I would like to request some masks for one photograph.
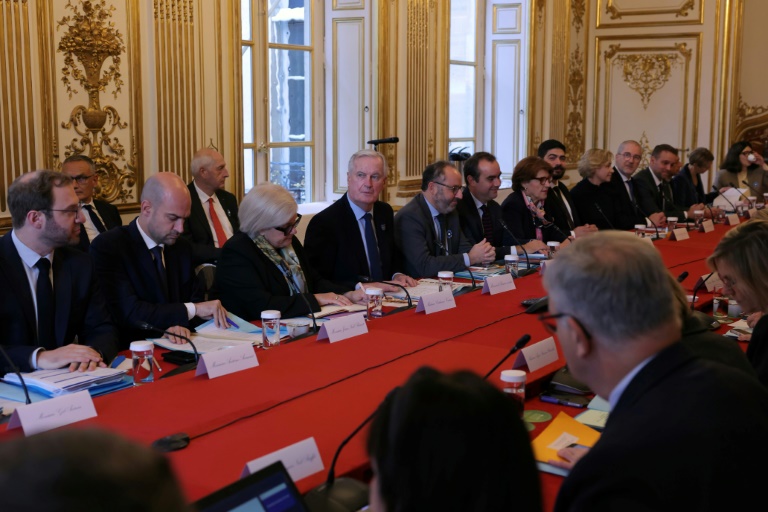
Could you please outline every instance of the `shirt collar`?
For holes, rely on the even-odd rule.
[[[648,169],[657,187],[662,183],[662,180],[659,179],[650,167]]]
[[[214,202],[216,202],[216,196],[215,194],[211,196],[207,194],[201,189],[199,187],[196,182],[196,180],[193,180],[193,185],[196,190],[202,204],[204,205],[207,203],[210,198],[214,198]]]
[[[434,206],[427,200],[425,195],[424,200],[426,201],[425,202],[429,209],[433,218],[440,214],[440,212],[434,208]]]
[[[137,219],[136,225],[140,234],[148,249],[152,249],[156,246],[164,247],[164,244],[158,244],[145,233]]]
[[[354,214],[356,219],[361,220],[366,213],[371,213],[372,217],[373,215],[373,211],[369,212],[367,212],[358,206],[353,202],[350,200],[348,194],[347,196],[347,200]]]
[[[634,378],[657,354],[654,354],[642,361],[623,377],[610,393],[608,399],[611,409],[613,410],[620,399],[623,393]]]
[[[477,209],[479,209],[486,204],[480,201],[467,189],[466,188],[466,192],[470,194],[471,198],[472,198]]]
[[[11,237],[15,247],[21,259],[29,268],[33,268],[37,262],[41,257],[39,254],[24,244],[17,236],[15,230],[12,230]],[[53,256],[53,252],[52,252],[42,257],[47,258],[52,263]]]

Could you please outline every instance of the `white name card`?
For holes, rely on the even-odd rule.
[[[201,359],[196,371],[196,376],[207,374],[210,379],[237,372],[242,370],[259,366],[258,360],[252,345],[248,344],[234,345],[234,347],[216,351],[208,352],[201,355]]]
[[[512,275],[507,273],[498,275],[488,276],[485,280],[481,294],[485,294],[489,293],[492,295],[513,290],[516,288]]]
[[[723,284],[717,272],[715,272],[708,278],[709,274],[704,274],[699,278],[693,288],[700,288],[702,285],[706,287],[706,290],[710,293],[717,288],[722,288]]]
[[[368,332],[365,316],[365,312],[361,312],[332,319],[322,325],[317,338],[319,340],[328,339],[331,344],[341,340],[364,334]]]
[[[682,227],[674,229],[671,233],[670,239],[678,241],[686,240],[690,238],[686,227]]]
[[[555,342],[552,336],[541,341],[522,349],[515,361],[513,368],[517,368],[527,363],[529,372],[533,372],[545,366],[558,360],[558,354]]]
[[[755,208],[751,208],[746,211],[745,217],[751,219],[755,218],[757,214],[757,210]]]
[[[701,224],[699,228],[700,233],[701,232],[708,233],[714,231],[714,224],[712,220],[711,219],[709,220],[704,220]]]
[[[738,215],[734,213],[735,214],[730,214],[726,215],[726,224],[729,225],[737,225],[741,222]]]
[[[8,429],[22,428],[26,436],[28,436],[97,416],[92,399],[88,391],[81,391],[76,393],[61,395],[57,397],[26,405],[19,405],[15,410],[9,422]]]
[[[246,463],[245,467],[241,474],[242,478],[258,471],[278,461],[282,462],[294,482],[321,471],[324,469],[321,457],[316,443],[313,436],[306,439]]]
[[[456,307],[455,300],[452,294],[452,290],[449,287],[441,292],[438,292],[422,295],[417,306],[416,313],[424,311],[427,314],[454,308]]]

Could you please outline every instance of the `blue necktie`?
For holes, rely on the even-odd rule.
[[[377,243],[372,224],[372,217],[370,213],[366,213],[363,218],[365,222],[365,240],[368,253],[370,272],[370,277],[372,281],[382,281],[383,275],[381,261]]]
[[[157,245],[150,250],[153,257],[156,269],[161,286],[161,290],[166,298],[166,300],[169,296],[167,277],[166,270],[163,263],[163,246]]]

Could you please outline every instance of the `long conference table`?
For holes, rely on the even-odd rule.
[[[193,372],[93,399],[99,416],[73,426],[106,428],[146,445],[163,436],[184,431],[192,437],[189,447],[168,455],[189,500],[196,500],[237,480],[247,462],[313,436],[327,470],[338,444],[373,411],[392,388],[403,383],[413,371],[426,364],[444,371],[468,369],[483,375],[503,357],[519,337],[527,332],[533,337],[529,345],[550,336],[534,315],[525,314],[520,301],[544,295],[540,276],[536,274],[515,280],[516,290],[491,296],[477,291],[456,297],[457,308],[428,315],[410,310],[368,322],[369,333],[332,344],[310,337],[267,350],[256,350],[260,366],[219,378],[195,377]],[[708,273],[705,260],[728,227],[719,225],[712,233],[690,232],[690,239],[682,241],[656,240],[665,264],[675,276],[687,270],[690,275],[683,284],[690,292],[699,276]],[[365,449],[365,429],[342,451],[335,474],[362,474],[370,465]],[[542,472],[541,479],[545,510],[551,510],[563,478]],[[534,397],[527,402],[526,409],[544,410],[555,416],[560,410],[574,416],[583,410],[544,403]],[[297,481],[300,490],[306,491],[325,481],[325,471]],[[530,437],[538,436],[547,423],[536,423]],[[563,364],[557,364],[537,373],[551,373]],[[710,296],[704,288],[699,294],[704,304]],[[497,371],[489,381],[501,386]],[[20,434],[3,431],[2,440]],[[590,300],[590,290],[584,290],[584,300]],[[499,370],[512,367],[509,361]]]

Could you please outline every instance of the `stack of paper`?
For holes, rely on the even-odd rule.
[[[24,381],[29,389],[51,397],[80,391],[101,386],[109,386],[121,383],[126,372],[110,368],[96,368],[95,370],[82,372],[77,371],[71,372],[67,368],[52,370],[38,370],[34,372],[22,374]],[[19,377],[14,373],[8,373],[2,379],[8,383],[20,386]]]
[[[431,293],[435,293],[439,291],[440,284],[437,279],[422,279],[418,281],[418,285],[414,287],[406,287],[413,301],[418,301],[420,297]],[[396,298],[404,299],[406,295],[401,289],[396,292],[391,292],[387,294]],[[459,290],[467,286],[466,284],[458,283],[452,283],[452,291],[454,294]]]

